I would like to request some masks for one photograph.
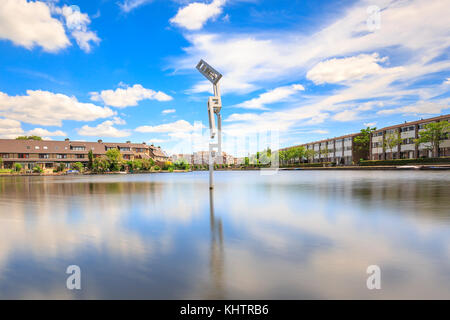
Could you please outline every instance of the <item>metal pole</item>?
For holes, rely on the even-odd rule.
[[[214,188],[213,173],[214,167],[214,163],[212,155],[212,148],[213,148],[211,143],[210,142],[209,149],[209,177],[210,189],[212,189]]]
[[[218,123],[218,144],[219,162],[217,163],[222,164],[223,164],[222,149],[222,135],[221,128],[222,118],[220,113],[217,113]]]

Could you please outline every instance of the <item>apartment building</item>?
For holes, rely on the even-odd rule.
[[[358,148],[354,140],[361,133],[351,134],[337,137],[308,143],[297,146],[297,147],[301,146],[308,150],[314,150],[315,153],[313,159],[303,159],[306,161],[314,163],[325,162],[333,162],[339,165],[351,165],[357,162],[359,159],[368,157],[368,153]],[[281,150],[291,149],[289,147]]]
[[[76,162],[86,163],[89,161],[88,156],[89,151],[93,152],[94,157],[99,157],[104,156],[109,149],[117,148],[120,152],[125,160],[144,159],[148,159],[152,158],[157,162],[168,158],[161,149],[153,146],[148,146],[145,142],[140,144],[132,143],[128,141],[125,143],[106,143],[101,140],[95,142],[73,141],[66,139],[65,141],[35,140],[22,140],[0,139],[0,156],[3,168],[12,168],[15,163],[20,163],[24,169],[32,169],[37,165],[42,167],[43,169],[54,168],[60,163],[65,163],[68,168],[71,168],[72,164]]]
[[[354,139],[361,134],[359,133],[342,136],[313,142],[301,145],[302,146],[309,150],[314,150],[315,154],[312,162],[316,163],[321,162],[334,162],[343,165],[352,165],[360,159],[368,156],[356,146]]]
[[[169,160],[169,156],[160,148],[162,147],[155,147],[154,145],[150,145],[149,148],[149,154],[151,158],[155,161],[159,163],[164,163],[168,161]]]
[[[194,164],[193,155],[189,154],[175,154],[171,156],[172,162],[183,161],[183,160],[190,164],[190,165]]]
[[[444,115],[442,116],[410,122],[406,122],[402,124],[381,128],[373,132],[371,136],[370,153],[370,160],[382,160],[415,158],[432,157],[432,150],[430,150],[431,144],[421,144],[417,145],[415,141],[419,136],[419,132],[424,129],[425,125],[432,122],[446,121],[450,121],[450,115]],[[400,134],[400,144],[393,146],[392,150],[388,147],[383,148],[385,141],[389,135],[399,136],[397,135]],[[448,139],[442,142],[440,146],[439,154],[441,157],[450,156],[450,140]]]
[[[194,152],[191,157],[192,161],[192,164],[197,165],[208,165],[209,163],[209,151],[197,151],[199,152]],[[212,155],[213,159],[214,157],[214,163],[217,164],[221,164],[234,165],[235,161],[233,156],[226,153],[227,152],[222,152],[222,156],[220,157],[219,157],[217,152],[213,150]]]

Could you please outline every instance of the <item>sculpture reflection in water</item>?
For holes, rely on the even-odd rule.
[[[210,268],[212,291],[211,295],[213,299],[221,299],[225,298],[224,281],[224,253],[223,230],[222,220],[215,217],[214,206],[214,190],[210,188],[210,225],[211,237],[210,260]]]

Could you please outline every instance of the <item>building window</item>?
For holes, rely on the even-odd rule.
[[[85,155],[83,154],[77,154],[75,155],[76,159],[84,159],[85,157]]]
[[[407,126],[409,127],[405,127],[401,128],[401,132],[403,132],[414,131],[415,129],[415,127],[413,126]]]
[[[85,149],[85,146],[71,146],[71,148],[70,146],[71,150],[76,151],[85,151],[86,147]]]
[[[403,139],[402,144],[414,144],[414,140],[413,138],[409,138],[407,139]]]
[[[49,154],[39,154],[39,158],[42,159],[49,159]]]
[[[35,146],[35,149],[38,150],[41,148],[39,146]]]
[[[43,149],[47,150],[49,148],[46,146],[44,146]]]
[[[122,151],[131,151],[130,147],[119,147],[119,150]]]
[[[9,158],[9,154],[1,154],[1,158]]]
[[[22,159],[29,158],[29,154],[18,154],[18,158]]]
[[[66,159],[67,158],[67,154],[57,154],[56,158],[59,159]]]

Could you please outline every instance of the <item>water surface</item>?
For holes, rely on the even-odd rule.
[[[0,177],[0,298],[56,298],[67,299],[126,298],[149,299],[320,299],[351,298],[368,299],[425,298],[450,299],[450,172],[391,171],[293,171],[264,177],[257,172],[217,172],[215,193],[209,193],[207,172],[163,174],[58,177]],[[82,288],[79,292],[66,290],[66,267],[77,264],[82,270]],[[368,265],[379,265],[382,272],[382,290],[368,290],[366,285]]]

